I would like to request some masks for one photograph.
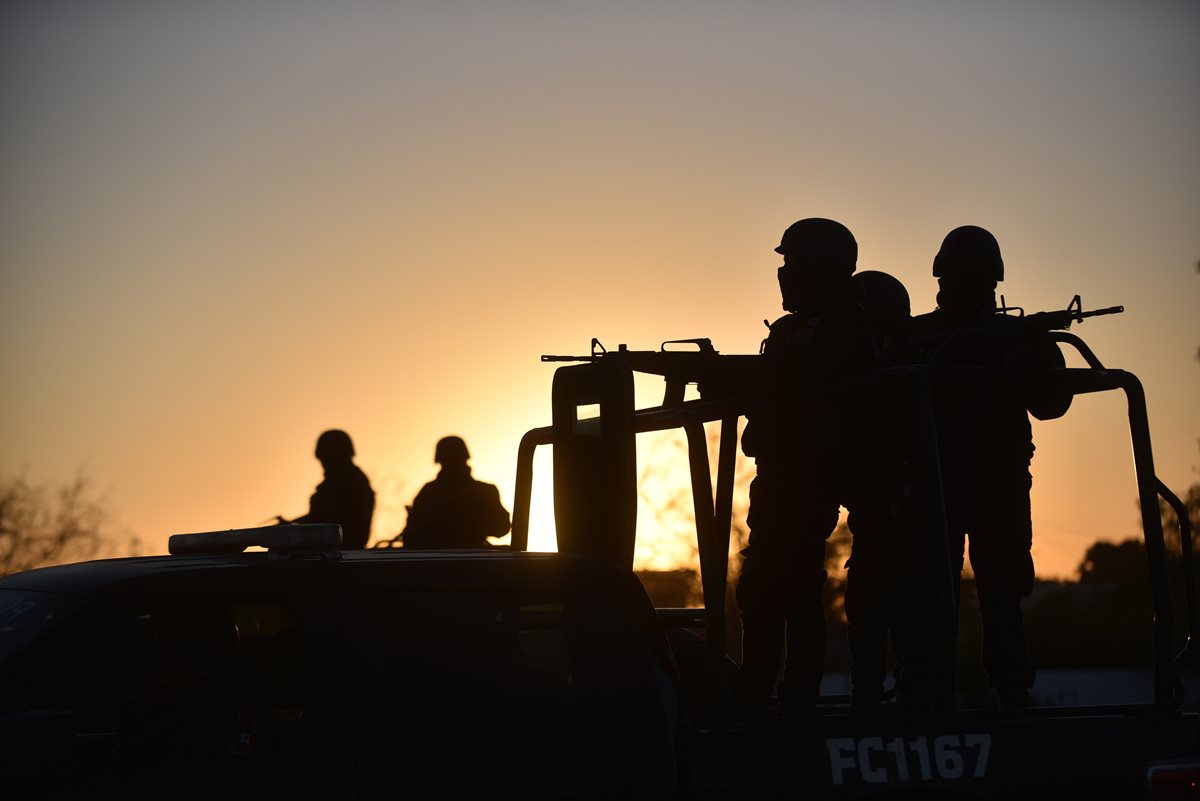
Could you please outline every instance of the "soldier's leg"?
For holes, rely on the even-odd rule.
[[[947,544],[943,546],[932,538],[921,515],[910,518],[904,532],[905,545],[903,558],[897,560],[898,570],[902,573],[898,618],[893,636],[898,661],[897,678],[900,705],[910,712],[923,712],[951,709],[955,706],[956,674],[956,642],[959,577],[963,563],[964,536],[961,506],[952,495],[946,498]],[[935,547],[947,547],[950,556],[949,576],[936,568],[940,562],[931,551]],[[948,581],[953,595],[952,606],[947,619],[943,601]]]
[[[874,507],[852,509],[849,518],[849,525],[853,535],[852,551],[848,566],[844,598],[847,621],[847,638],[852,661],[851,672],[852,705],[861,709],[877,705],[882,699],[886,669],[889,622],[893,608],[902,599],[896,598],[893,572],[897,569],[891,547],[897,538],[886,509]]]
[[[826,642],[824,598],[823,593],[826,578],[825,563],[825,542],[837,524],[839,507],[837,501],[828,499],[822,500],[808,499],[792,507],[793,529],[787,543],[788,548],[785,562],[789,567],[789,579],[786,585],[787,655],[782,694],[785,714],[802,715],[811,713],[819,697]]]
[[[911,476],[913,496],[903,520],[904,558],[898,561],[903,601],[893,637],[897,655],[898,700],[905,709],[916,712],[954,708],[957,679],[956,651],[958,596],[966,528],[973,503],[966,447],[959,426],[939,424],[940,484],[928,484],[928,474],[920,465]],[[947,609],[947,593],[952,595]],[[939,517],[946,527],[937,524]],[[939,506],[941,514],[933,514]]]
[[[1035,671],[1027,656],[1021,603],[1031,593],[1034,582],[1034,568],[1031,555],[1032,534],[1029,495],[1031,480],[1028,470],[1021,468],[991,477],[987,514],[981,516],[970,536],[970,559],[975,574],[983,627],[983,661],[990,685],[1000,691],[1002,703],[1019,704],[1033,684]]]
[[[737,691],[740,702],[753,712],[765,713],[782,664],[785,632],[784,587],[787,580],[787,569],[780,555],[780,542],[788,533],[779,508],[781,493],[768,477],[757,476],[750,487],[751,503],[748,521],[751,531],[749,547],[743,553],[744,558],[735,593],[739,608],[742,626],[742,663],[740,668]]]
[[[785,631],[785,620],[782,600],[784,576],[778,561],[749,548],[744,559],[735,594],[739,606],[742,626],[742,663],[739,670],[737,692],[739,701],[751,712],[765,713],[774,690],[783,658]]]

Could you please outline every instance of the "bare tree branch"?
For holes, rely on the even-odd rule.
[[[12,476],[0,475],[0,576],[48,565],[94,558],[101,546],[107,514],[103,504],[92,496],[91,483],[81,471],[71,482],[55,487],[31,484],[24,475]]]

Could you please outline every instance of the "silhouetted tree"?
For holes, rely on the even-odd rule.
[[[1037,605],[1030,641],[1037,640],[1042,665],[1127,667],[1148,666],[1153,642],[1153,615],[1147,554],[1143,540],[1131,538],[1120,542],[1097,541],[1088,548],[1078,568],[1078,584],[1063,584],[1057,591],[1047,593]],[[1185,621],[1182,614],[1181,553],[1179,549],[1179,523],[1173,511],[1164,505],[1161,509],[1164,533],[1168,547],[1168,578],[1174,595],[1176,640],[1182,643]],[[1200,485],[1195,485],[1187,493],[1188,515],[1195,525],[1200,505]]]
[[[1177,555],[1182,553],[1181,531],[1180,521],[1174,510],[1160,498],[1159,502],[1164,538],[1170,552]],[[1187,490],[1180,499],[1184,502],[1190,527],[1193,547],[1193,552],[1197,551],[1197,546],[1200,542],[1200,483],[1194,483]]]
[[[1135,538],[1116,543],[1105,541],[1097,541],[1088,548],[1078,569],[1080,584],[1099,584],[1103,583],[1125,585],[1143,584],[1146,572],[1146,558],[1144,544]]]
[[[31,484],[24,476],[0,476],[0,576],[48,565],[88,559],[96,555],[103,542],[102,532],[108,515],[102,503],[94,497],[89,480],[81,473],[71,481],[57,486]]]

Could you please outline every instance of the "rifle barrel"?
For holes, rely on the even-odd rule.
[[[544,354],[539,358],[543,362],[578,362],[593,361],[595,357],[591,356],[546,355]]]

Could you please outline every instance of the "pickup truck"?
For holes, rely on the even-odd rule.
[[[1187,642],[1178,642],[1157,498],[1163,497],[1181,517],[1185,566],[1193,562],[1183,504],[1155,478],[1142,388],[1129,373],[1104,369],[1079,342],[1089,367],[1022,375],[915,367],[883,372],[871,380],[902,382],[913,390],[925,486],[941,486],[928,386],[938,381],[1036,380],[1074,394],[1116,390],[1126,393],[1154,614],[1153,694],[1145,704],[1010,710],[964,709],[938,715],[852,714],[845,698],[829,697],[808,719],[747,719],[730,699],[735,666],[725,652],[730,514],[739,399],[672,401],[650,409],[633,409],[629,369],[598,364],[562,368],[555,378],[554,425],[526,433],[519,451],[512,543],[508,551],[339,551],[339,532],[284,527],[184,536],[172,541],[172,556],[103,561],[36,570],[0,579],[0,774],[8,797],[59,798],[93,797],[309,799],[379,797],[789,799],[1184,799],[1200,797],[1200,715],[1183,706],[1180,675],[1195,664],[1197,621],[1194,575],[1184,573]],[[704,602],[699,609],[654,609],[632,571],[636,433],[676,427],[687,434]],[[559,554],[526,553],[534,449],[553,445]],[[930,544],[945,540],[941,498],[927,491]],[[714,485],[704,424],[721,424]]]
[[[936,718],[858,717],[831,703],[813,720],[752,722],[722,714],[711,693],[689,691],[707,682],[707,648],[685,627],[703,623],[683,610],[654,610],[634,573],[592,556],[496,551],[339,551],[327,526],[296,526],[208,535],[206,547],[165,556],[100,561],[31,571],[0,579],[0,755],[7,798],[118,798],[345,799],[381,797],[757,799],[1195,798],[1197,715],[1159,707],[955,713]],[[250,541],[268,550],[241,553]],[[220,536],[236,540],[222,550]]]

